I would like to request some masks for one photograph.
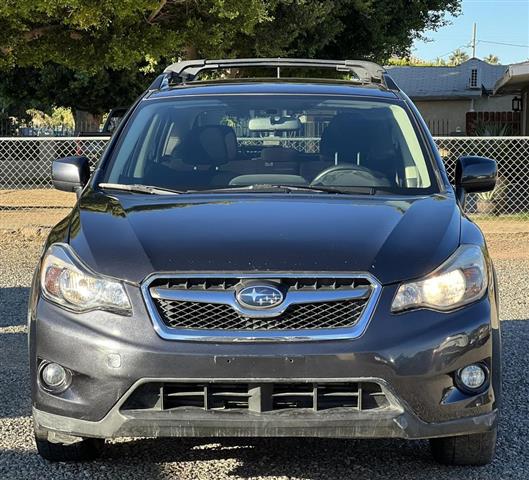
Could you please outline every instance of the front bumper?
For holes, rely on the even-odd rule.
[[[250,415],[233,412],[213,412],[157,413],[153,412],[141,415],[124,415],[117,404],[101,421],[93,422],[54,414],[33,408],[33,416],[36,429],[49,431],[75,437],[92,437],[101,438],[124,437],[319,437],[342,438],[390,438],[421,439],[491,431],[497,424],[498,418],[497,410],[474,417],[468,417],[436,423],[423,422],[410,412],[391,410],[369,414],[361,413],[329,413],[324,415],[291,413],[287,415],[274,413]]]
[[[266,343],[225,343],[164,340],[157,335],[147,314],[139,290],[128,287],[134,313],[133,317],[121,317],[111,313],[95,312],[79,315],[61,309],[36,296],[30,311],[30,353],[31,357],[33,410],[37,427],[67,435],[103,437],[136,436],[287,436],[424,438],[482,432],[496,426],[499,388],[494,379],[499,376],[499,332],[496,307],[493,294],[463,309],[448,314],[424,310],[398,315],[388,314],[395,287],[383,287],[377,310],[365,333],[355,340]],[[391,408],[362,412],[260,412],[203,411],[125,412],[120,407],[140,383],[153,380],[173,381],[177,379],[224,380],[262,382],[267,380],[318,381],[362,381],[370,379],[382,385],[391,402]],[[467,364],[486,361],[493,377],[488,389],[479,395],[465,396],[454,387],[453,373]],[[59,363],[75,372],[72,386],[62,394],[53,395],[40,388],[37,377],[38,363],[42,359]]]

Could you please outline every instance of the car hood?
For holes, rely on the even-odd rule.
[[[71,216],[70,243],[81,259],[96,272],[138,283],[153,272],[195,271],[248,272],[254,271],[343,272],[369,272],[384,284],[420,277],[438,267],[459,245],[461,216],[453,195],[435,195],[424,197],[357,197],[320,194],[308,195],[292,194],[248,195],[244,194],[216,195],[154,196],[125,193],[110,196],[97,192],[86,192]]]

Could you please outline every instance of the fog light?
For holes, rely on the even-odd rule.
[[[459,378],[462,384],[467,388],[473,390],[479,389],[482,385],[483,386],[487,378],[486,370],[482,366],[477,364],[473,364],[462,368],[459,372]]]
[[[41,370],[41,378],[43,385],[46,389],[51,390],[56,392],[65,390],[69,386],[70,380],[70,374],[65,368],[60,365],[56,363],[46,363]]]

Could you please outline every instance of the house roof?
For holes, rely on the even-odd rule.
[[[479,97],[483,94],[483,90],[492,92],[496,83],[502,76],[509,66],[503,65],[492,65],[476,58],[473,58],[457,66],[392,66],[386,67],[390,75],[404,92],[413,99],[451,99]],[[470,88],[470,80],[473,68],[477,70],[477,88]]]
[[[509,93],[507,92],[515,93],[525,88],[529,88],[529,62],[521,62],[523,63],[513,64],[509,66],[500,79],[495,83],[494,93]]]

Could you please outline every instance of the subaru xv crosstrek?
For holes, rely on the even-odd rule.
[[[56,188],[77,193],[78,201],[69,215],[51,230],[34,276],[28,315],[34,427],[39,454],[50,461],[87,460],[100,452],[105,440],[116,437],[209,437],[236,436],[430,439],[433,457],[444,464],[485,464],[494,457],[501,392],[500,331],[495,273],[481,231],[464,213],[465,200],[471,210],[474,193],[495,188],[496,162],[475,155],[455,159],[446,151],[451,178],[418,111],[382,67],[369,62],[288,59],[192,60],[171,65],[130,108],[92,172],[86,157],[69,157],[54,161],[51,174]],[[325,70],[326,78],[315,78],[312,72]],[[338,71],[339,79],[328,78],[329,70]],[[258,75],[243,77],[250,70]]]

